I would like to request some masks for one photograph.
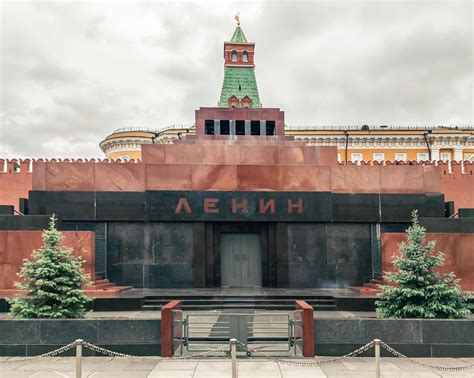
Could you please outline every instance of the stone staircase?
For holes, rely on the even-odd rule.
[[[336,311],[336,304],[334,298],[329,296],[301,296],[288,298],[281,296],[185,296],[149,296],[144,298],[142,310],[149,311],[161,311],[161,306],[172,300],[183,300],[182,310],[187,311],[201,311],[224,310],[239,310],[243,309],[252,310],[276,310],[287,311],[295,309],[295,300],[303,300],[312,305],[315,310],[322,311]]]
[[[114,283],[111,282],[102,275],[96,275],[94,282],[93,280],[93,285],[87,287],[83,290],[88,296],[93,297],[107,296],[112,295],[116,295],[122,292],[127,291],[133,289],[133,286],[118,286]]]
[[[371,279],[368,283],[364,283],[363,286],[348,286],[347,288],[351,290],[352,291],[359,293],[371,294],[375,295],[381,292],[379,285],[387,285],[394,286],[395,284],[391,282],[385,281],[382,279]]]

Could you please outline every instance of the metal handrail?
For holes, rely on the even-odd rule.
[[[157,134],[167,130],[174,129],[190,129],[194,128],[194,124],[190,125],[191,124],[172,124],[174,125],[170,125],[159,128],[155,128],[133,127],[126,127],[117,129],[113,131],[113,133],[126,132],[134,132],[134,131],[138,132],[140,131],[157,133]]]
[[[470,130],[474,130],[474,125],[450,125],[446,126],[422,125],[369,125],[367,130],[363,130],[361,125],[285,125],[285,130],[298,131],[304,131],[308,130],[315,131],[343,131],[348,130],[359,131],[388,130],[407,131],[430,130],[451,130],[455,131]]]

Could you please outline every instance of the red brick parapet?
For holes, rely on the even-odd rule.
[[[173,311],[182,309],[182,301],[178,300],[174,300],[162,306],[161,311],[161,357],[172,357],[174,353],[174,348],[173,341],[175,337],[181,337],[181,325],[173,324]]]
[[[296,329],[296,337],[303,337],[303,357],[314,357],[315,354],[314,349],[315,340],[314,337],[314,312],[313,307],[304,301],[295,301],[295,306],[296,310],[302,310],[301,319],[297,318],[300,315],[295,315],[296,320],[302,320],[303,325],[302,334],[299,334],[299,327],[295,327]]]

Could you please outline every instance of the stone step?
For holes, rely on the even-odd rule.
[[[209,305],[230,304],[276,304],[289,305],[294,306],[295,300],[293,299],[283,299],[261,300],[243,299],[237,300],[215,299],[204,299],[194,300],[186,299],[182,301],[186,304],[205,304]],[[334,300],[325,299],[323,300],[306,300],[306,302],[315,305],[334,305]],[[170,301],[167,299],[148,299],[143,302],[147,305],[160,305],[168,303]]]
[[[107,283],[111,282],[107,279],[103,278],[104,279],[97,279],[94,281],[94,285]]]
[[[113,283],[112,283],[108,282],[110,283],[105,283],[95,284],[88,287],[87,286],[87,290],[98,290],[107,288],[111,288],[117,286]]]
[[[379,279],[374,279],[370,280],[370,284],[371,283],[382,285],[395,286],[397,285],[393,282],[383,280]]]
[[[347,286],[347,289],[362,294],[367,294],[374,295],[380,292],[381,290],[381,289],[363,286]]]
[[[117,286],[113,286],[104,288],[95,290],[96,289],[89,290],[87,289],[83,291],[89,296],[92,297],[108,296],[111,295],[116,295],[129,290],[133,289],[133,286]]]
[[[368,283],[364,283],[363,286],[364,287],[370,288],[378,290],[380,290],[379,285],[379,284],[374,283],[370,282]]]
[[[244,309],[267,310],[295,310],[295,307],[283,304],[271,304],[273,303],[265,304],[232,304],[227,304],[212,305],[200,304],[183,304],[182,309],[185,311],[199,310],[202,311],[210,311],[218,309]],[[336,305],[319,305],[317,306],[313,306],[315,310],[326,311],[336,311]],[[160,311],[162,306],[158,305],[148,305],[146,304],[142,306],[142,310],[147,311]]]

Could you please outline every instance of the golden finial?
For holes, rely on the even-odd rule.
[[[240,26],[240,22],[239,13],[238,11],[236,15],[235,14],[235,19],[237,22],[237,26]]]

